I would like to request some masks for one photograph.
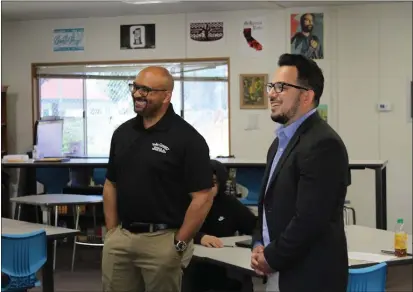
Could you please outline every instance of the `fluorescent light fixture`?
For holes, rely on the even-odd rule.
[[[122,0],[122,2],[130,4],[140,5],[149,4],[162,4],[177,3],[182,1],[174,0],[139,0],[141,1],[135,0]]]

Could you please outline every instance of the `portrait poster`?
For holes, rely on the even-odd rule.
[[[328,122],[328,106],[325,104],[319,104],[319,105],[317,109],[318,112],[321,118],[327,122]]]
[[[189,24],[189,28],[190,40],[198,42],[213,42],[218,41],[223,39],[224,35],[224,23],[221,21],[208,22],[200,21],[198,22],[192,22]]]
[[[305,13],[303,14],[291,14],[290,21],[290,35],[291,53],[296,54],[301,54],[309,58],[314,59],[324,59],[324,13]]]
[[[240,109],[268,109],[268,102],[266,86],[268,82],[268,74],[240,74]]]
[[[65,29],[53,29],[53,52],[67,52],[80,51],[84,51],[84,28],[69,28]]]
[[[136,24],[132,25],[120,25],[120,47],[122,50],[139,49],[152,49],[156,47],[156,41],[155,24]]]

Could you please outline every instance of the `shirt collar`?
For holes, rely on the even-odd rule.
[[[136,124],[138,128],[138,129],[142,130],[151,131],[164,131],[169,129],[172,123],[172,119],[175,117],[175,113],[172,104],[170,104],[166,112],[162,117],[156,124],[149,128],[145,129],[143,123],[143,118],[141,115],[137,115],[136,118]]]
[[[301,124],[310,116],[316,112],[317,108],[314,108],[314,109],[308,112],[297,120],[291,124],[287,126],[281,126],[281,127],[277,129],[276,134],[280,139],[285,139],[283,138],[291,139],[294,134]]]

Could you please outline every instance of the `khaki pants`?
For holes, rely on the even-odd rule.
[[[194,247],[192,241],[186,250],[183,254],[178,253],[174,246],[174,235],[176,230],[166,230],[149,233],[134,234],[124,229],[117,227],[109,232],[106,236],[103,249],[102,272],[103,292],[181,292],[182,269],[188,265],[192,256]]]

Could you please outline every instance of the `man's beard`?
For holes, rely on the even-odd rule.
[[[309,25],[305,26],[302,28],[303,32],[308,32],[308,33],[312,32],[313,28],[313,26],[307,26]]]
[[[133,98],[133,104],[134,110],[136,114],[141,116],[147,118],[155,116],[157,112],[158,112],[162,105],[163,104],[157,104],[148,100],[144,98]],[[142,102],[141,103],[145,102],[146,103],[141,109],[137,109],[134,103],[138,101]]]
[[[294,118],[297,113],[299,108],[299,103],[300,99],[301,98],[297,97],[294,102],[294,103],[290,109],[286,112],[275,115],[276,116],[271,115],[271,119],[275,122],[280,124],[283,125],[289,124],[289,121],[293,118]]]

